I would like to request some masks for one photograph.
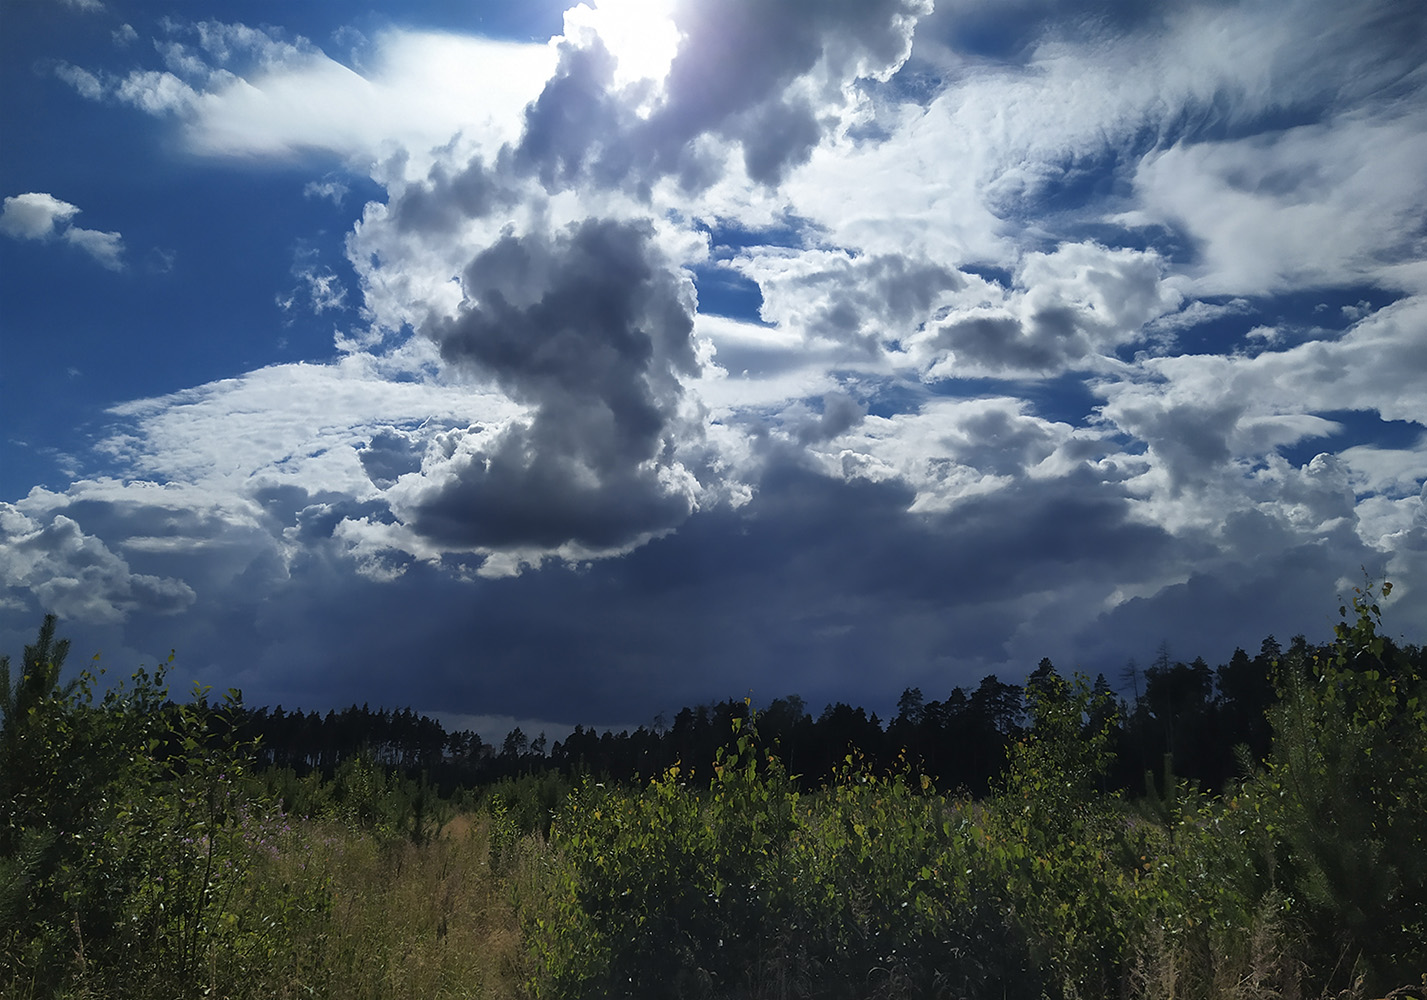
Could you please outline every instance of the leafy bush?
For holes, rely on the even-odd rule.
[[[1342,989],[1362,979],[1367,989],[1383,992],[1416,978],[1427,966],[1427,680],[1378,631],[1380,612],[1370,587],[1358,591],[1332,645],[1280,663],[1280,703],[1269,712],[1275,741],[1265,768],[1245,789],[1245,798],[1272,839],[1265,864],[1279,879],[1308,954],[1318,959],[1318,986]]]
[[[537,917],[530,931],[541,976],[536,985],[541,995],[586,995],[593,990],[628,996],[701,995],[734,985],[743,970],[755,965],[763,914],[775,886],[759,881],[758,859],[777,851],[786,840],[797,795],[774,759],[766,761],[767,780],[760,780],[753,742],[745,733],[731,756],[720,754],[710,786],[708,811],[675,765],[641,792],[615,789],[587,780],[571,797],[551,839],[560,864],[554,876],[551,913]]]
[[[55,618],[48,616],[34,645],[25,649],[20,677],[12,684],[8,656],[0,661],[0,912],[0,987],[44,994],[88,988],[142,996],[155,981],[183,993],[215,974],[215,956],[240,957],[259,948],[252,936],[282,937],[279,925],[245,926],[236,913],[236,901],[254,891],[249,883],[255,840],[243,827],[251,818],[244,803],[246,751],[232,742],[228,717],[237,705],[236,691],[215,707],[201,689],[187,705],[168,701],[164,666],[152,674],[142,670],[98,696],[98,676],[87,670],[62,685],[59,677],[69,644],[54,639]]]
[[[1102,997],[1112,994],[1118,985],[1127,931],[1122,871],[1116,863],[1116,842],[1124,830],[1124,814],[1117,796],[1099,793],[1099,783],[1111,760],[1110,743],[1115,719],[1107,694],[1093,695],[1087,679],[1078,675],[1071,684],[1053,673],[1027,690],[1032,725],[1026,736],[1010,748],[1006,773],[986,812],[984,862],[1004,879],[1006,896],[1041,965],[1053,971],[1059,989],[1068,996]]]
[[[676,765],[641,791],[623,790],[586,782],[573,796],[553,829],[549,896],[531,909],[526,931],[537,972],[532,986],[538,996],[999,996],[1008,985],[1030,990],[1038,980],[1023,942],[997,909],[989,880],[975,862],[976,834],[972,813],[937,796],[926,778],[914,782],[904,769],[883,777],[849,754],[836,784],[817,797],[801,795],[777,758],[760,750],[754,727],[734,719],[735,743],[718,758],[706,788],[696,788]]]

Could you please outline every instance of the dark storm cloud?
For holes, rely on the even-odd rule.
[[[931,5],[920,0],[745,0],[715,3],[686,0],[676,6],[674,18],[685,39],[670,69],[667,85],[669,97],[663,115],[684,118],[683,128],[693,133],[716,129],[733,116],[782,91],[795,78],[810,72],[821,62],[827,66],[831,86],[860,75],[878,73],[899,65],[910,50],[912,32],[918,18],[929,12]]]
[[[1087,661],[1119,667],[1132,655],[1143,665],[1162,642],[1168,645],[1172,657],[1187,660],[1200,654],[1212,663],[1226,662],[1236,645],[1254,653],[1263,637],[1272,632],[1285,645],[1296,633],[1316,642],[1331,638],[1337,604],[1351,596],[1351,587],[1362,583],[1361,571],[1381,581],[1388,555],[1364,544],[1348,523],[1328,537],[1306,538],[1260,510],[1233,513],[1224,524],[1225,540],[1212,563],[1149,596],[1133,598],[1076,628],[1075,644]]]
[[[995,371],[1057,373],[1066,363],[1084,357],[1090,350],[1089,341],[1077,329],[1073,312],[1063,307],[1052,307],[1034,314],[1028,321],[1006,314],[978,315],[957,319],[939,326],[929,345],[936,349],[951,351],[959,361]]]
[[[654,250],[648,225],[590,219],[562,233],[509,233],[478,255],[463,274],[464,303],[457,318],[431,320],[426,331],[440,346],[443,359],[488,379],[534,412],[446,462],[411,509],[410,524],[421,534],[447,545],[510,549],[575,544],[604,551],[627,546],[680,523],[696,505],[693,482],[673,454],[698,439],[698,427],[677,423],[683,395],[677,376],[694,374],[692,283]],[[423,181],[394,196],[389,213],[399,228],[427,233],[449,232],[460,218],[489,215],[533,178],[547,189],[646,187],[664,172],[715,179],[699,162],[698,137],[710,135],[740,143],[750,177],[774,184],[789,165],[805,160],[824,132],[813,104],[840,95],[845,82],[894,69],[907,54],[913,25],[923,3],[891,2],[688,5],[676,13],[686,38],[670,70],[664,94],[645,119],[632,111],[631,92],[614,89],[615,62],[600,40],[587,34],[561,43],[558,68],[538,98],[526,107],[522,138],[487,163],[475,158],[459,168],[437,165]],[[942,267],[878,256],[853,266],[867,288],[838,293],[835,275],[824,276],[831,301],[821,322],[839,339],[877,339],[860,325],[900,320],[961,279]],[[378,486],[396,479],[384,464],[391,442],[383,440],[362,450],[362,463]],[[846,416],[835,404],[821,433],[838,433]],[[875,314],[866,320],[845,318],[850,312]]]
[[[964,440],[951,446],[951,450],[958,461],[987,473],[998,475],[1017,475],[1034,466],[1055,451],[1062,441],[1041,422],[1003,409],[989,409],[960,421],[958,432]],[[1081,446],[1091,453],[1097,446],[1095,442],[1086,442]]]
[[[939,697],[995,671],[1008,680],[1024,676],[1049,649],[1011,650],[1025,623],[1024,594],[1053,594],[1075,603],[1144,576],[1173,555],[1173,541],[1161,530],[1129,521],[1123,496],[1092,482],[1030,482],[935,515],[908,515],[914,494],[902,484],[832,480],[789,457],[771,461],[752,502],[737,510],[724,506],[696,512],[679,528],[618,559],[596,562],[581,572],[543,571],[500,580],[459,580],[437,567],[412,562],[398,579],[376,581],[351,574],[339,559],[309,557],[294,561],[288,576],[203,587],[193,613],[178,619],[132,615],[125,636],[128,649],[178,650],[179,663],[206,683],[242,686],[250,703],[327,708],[357,702],[435,710],[513,714],[588,725],[645,721],[685,705],[753,693],[757,700],[798,692],[814,706],[845,699],[884,712],[904,685],[919,684]],[[71,629],[81,650],[102,637]]]
[[[524,133],[517,149],[503,151],[502,158],[535,173],[548,189],[572,186],[583,179],[589,161],[603,154],[606,160],[599,171],[605,180],[618,181],[628,167],[628,140],[621,134],[630,116],[623,101],[611,92],[615,62],[602,42],[596,38],[578,46],[568,41],[561,43],[558,69],[538,98],[526,108]]]
[[[571,541],[596,550],[619,549],[649,534],[675,527],[687,517],[694,505],[688,494],[669,490],[652,466],[613,466],[590,475],[590,467],[581,453],[552,443],[550,429],[519,425],[506,432],[493,453],[467,457],[453,468],[454,478],[421,502],[412,525],[418,532],[443,543],[505,549],[533,546],[550,549]]]
[[[1069,305],[1047,305],[1026,317],[997,312],[960,318],[939,325],[928,344],[936,350],[951,351],[959,363],[978,371],[1054,375],[1095,353],[1095,343],[1086,331],[1082,315]]]
[[[806,162],[822,136],[822,128],[810,103],[805,100],[789,100],[765,103],[747,116],[747,127],[741,131],[740,140],[743,146],[745,171],[752,180],[768,186],[776,186],[782,179],[786,169]]]
[[[648,224],[589,220],[557,235],[506,236],[476,256],[463,275],[466,298],[456,318],[432,321],[427,331],[448,361],[494,381],[515,400],[533,408],[532,416],[503,430],[493,448],[456,460],[453,479],[422,499],[414,525],[419,531],[447,542],[497,547],[548,546],[569,540],[600,548],[615,547],[677,524],[690,510],[691,498],[667,482],[683,393],[678,377],[699,371],[692,343],[694,296],[691,280],[669,266],[653,244]]]

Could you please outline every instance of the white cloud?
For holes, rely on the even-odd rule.
[[[1390,234],[1390,220],[1420,215],[1420,101],[1413,100],[1422,83],[1410,45],[1390,49],[1369,37],[1375,19],[1361,10],[1310,1],[1294,4],[1185,5],[1128,31],[1067,39],[1051,7],[1035,13],[1047,22],[1027,51],[1028,61],[993,63],[952,55],[921,67],[946,83],[924,106],[887,99],[873,121],[887,136],[870,142],[856,133],[819,149],[787,185],[796,213],[817,223],[839,244],[876,252],[917,252],[945,262],[987,261],[1013,267],[1019,242],[1044,240],[1047,226],[1106,216],[1136,223],[1183,218],[1214,241],[1213,251],[1226,254],[1235,235],[1270,257],[1250,262],[1248,249],[1215,269],[1217,287],[1237,287],[1232,263],[1305,276],[1331,257],[1329,233],[1346,224],[1348,261],[1359,268],[1373,237]],[[1231,164],[1205,161],[1219,148],[1243,148],[1242,162],[1263,151],[1269,159],[1248,164],[1248,173],[1265,172],[1271,185],[1297,173],[1322,175],[1323,186],[1297,190],[1297,207],[1275,203],[1268,191],[1242,198],[1242,216],[1223,177]],[[1141,178],[1130,198],[1113,190],[1098,204],[1046,210],[1045,201],[1111,169]],[[1275,140],[1269,117],[1320,105],[1348,109],[1322,124]],[[1270,138],[1203,144],[1223,129]],[[1366,96],[1407,94],[1383,101],[1376,117],[1363,111]],[[1361,198],[1375,210],[1348,215]]]
[[[5,198],[3,211],[0,215],[0,232],[17,239],[45,240],[58,237],[82,250],[107,269],[123,270],[123,242],[120,233],[93,230],[70,226],[69,221],[81,211],[77,207],[46,193],[31,192]]]
[[[176,613],[193,603],[195,595],[191,587],[179,580],[132,572],[127,562],[94,536],[85,534],[74,520],[63,514],[28,516],[17,506],[0,502],[0,583],[7,589],[29,590],[43,607],[63,617],[86,623],[120,622],[129,612]]]
[[[1400,498],[1412,497],[1427,487],[1424,472],[1427,468],[1427,431],[1423,431],[1414,445],[1402,448],[1390,448],[1373,445],[1359,445],[1344,449],[1338,456],[1349,468],[1352,485],[1357,492],[1376,494],[1389,498]]]
[[[105,94],[105,86],[97,76],[89,71],[77,66],[62,62],[57,64],[54,70],[56,77],[69,84],[82,96],[91,100],[101,100]]]
[[[55,231],[80,211],[78,207],[58,199],[47,193],[32,192],[5,198],[3,211],[0,215],[0,231],[12,237],[22,239],[43,239],[54,235]]]
[[[1418,113],[1373,121],[1354,115],[1267,135],[1222,142],[1177,145],[1146,158],[1138,166],[1133,183],[1143,207],[1120,217],[1131,224],[1166,223],[1182,227],[1205,246],[1205,261],[1192,270],[1200,294],[1242,294],[1378,280],[1423,291],[1427,276],[1421,265],[1423,241],[1412,225],[1427,212],[1427,186],[1420,167],[1427,159],[1427,114]]]
[[[303,192],[305,197],[327,198],[332,201],[333,205],[340,208],[349,190],[348,185],[340,180],[333,177],[329,177],[319,181],[308,182],[304,187]]]
[[[123,243],[121,235],[117,232],[107,232],[71,227],[64,232],[64,239],[87,253],[107,269],[119,271],[123,269]]]
[[[300,254],[292,272],[299,282],[298,286],[285,295],[278,295],[275,302],[285,311],[291,311],[298,303],[299,299],[303,300],[313,313],[319,315],[329,310],[339,310],[347,308],[347,289],[339,277],[330,267],[305,259],[306,255]]]
[[[564,35],[575,38],[582,32],[591,32],[599,37],[616,59],[615,86],[624,87],[643,81],[660,82],[666,77],[680,42],[680,32],[671,15],[671,5],[665,0],[607,0],[593,7],[581,2],[564,13]]]
[[[99,446],[136,475],[174,482],[207,483],[242,494],[263,483],[291,483],[314,493],[328,491],[362,498],[376,492],[358,460],[357,450],[373,435],[389,427],[424,426],[434,430],[512,418],[520,409],[500,397],[454,382],[423,379],[420,354],[409,350],[412,367],[406,361],[353,353],[330,365],[297,364],[273,366],[164,397],[123,404],[111,410],[120,427]]]
[[[1140,498],[1138,516],[1176,531],[1207,530],[1226,521],[1232,512],[1254,510],[1261,516],[1282,519],[1295,530],[1315,534],[1354,524],[1363,544],[1390,551],[1382,531],[1358,520],[1376,509],[1372,496],[1355,505],[1353,491],[1371,491],[1392,501],[1418,493],[1423,480],[1421,466],[1406,453],[1382,454],[1371,448],[1345,450],[1340,457],[1325,453],[1297,470],[1280,457],[1279,449],[1339,431],[1339,425],[1320,416],[1324,411],[1372,411],[1389,420],[1424,420],[1419,373],[1427,368],[1427,348],[1419,334],[1427,300],[1407,298],[1360,321],[1337,340],[1317,340],[1251,356],[1190,355],[1145,359],[1118,380],[1105,379],[1097,388],[1107,401],[1098,414],[1105,428],[1146,444],[1145,456],[1110,456],[1118,463],[1140,467],[1127,484]],[[1305,516],[1303,490],[1321,491],[1331,477],[1336,514]]]
[[[113,92],[117,98],[151,114],[182,113],[196,106],[199,101],[199,94],[192,87],[170,72],[135,70],[115,85]]]
[[[101,76],[64,62],[54,72],[90,100],[110,96],[154,115],[178,115],[189,147],[204,155],[285,157],[306,150],[325,150],[365,166],[396,153],[429,163],[426,153],[459,135],[496,144],[517,137],[524,105],[537,94],[554,65],[554,54],[547,45],[514,43],[432,32],[392,29],[375,36],[361,73],[330,58],[301,36],[291,43],[277,34],[244,25],[207,21],[188,26],[169,23],[170,37],[158,43],[167,69],[135,69],[123,77]]]
[[[1066,463],[1054,462],[1055,455],[1078,440],[1087,443],[1093,438],[1079,438],[1071,425],[1031,415],[1024,401],[1010,397],[989,397],[965,400],[929,399],[915,412],[883,417],[872,416],[820,450],[830,474],[881,480],[895,477],[916,490],[913,511],[945,510],[968,498],[994,493],[1025,479],[1062,476],[1079,468],[1085,455]],[[1090,448],[1103,454],[1104,446]]]

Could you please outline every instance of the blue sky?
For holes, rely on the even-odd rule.
[[[1270,633],[1324,638],[1362,572],[1394,581],[1388,629],[1412,642],[1427,639],[1427,16],[1418,3],[1226,2],[1171,4],[876,0],[608,0],[604,4],[21,1],[0,7],[0,642],[15,653],[47,610],[116,673],[177,653],[178,681],[241,687],[250,703],[324,708],[358,702],[413,707],[484,731],[638,723],[702,700],[799,693],[813,706],[843,699],[885,713],[909,684],[936,698],[991,673],[1020,681],[1040,659],[1115,677],[1130,657],[1226,657]]]

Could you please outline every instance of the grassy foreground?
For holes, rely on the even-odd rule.
[[[1169,776],[1159,793],[1133,802],[1100,790],[1113,752],[1113,707],[1080,679],[1043,681],[1030,694],[1031,725],[991,796],[975,801],[946,795],[907,765],[877,773],[851,752],[830,785],[802,793],[752,726],[737,727],[708,774],[675,767],[641,788],[582,781],[550,811],[551,778],[534,775],[496,787],[458,813],[423,786],[354,760],[329,780],[249,770],[250,749],[234,743],[222,702],[169,703],[160,673],[96,697],[93,677],[58,683],[64,650],[48,621],[14,685],[6,668],[0,688],[0,996],[19,998],[229,998],[682,997],[1371,998],[1427,995],[1427,688],[1377,636],[1377,608],[1364,593],[1329,647],[1282,666],[1272,754],[1223,795],[1207,796]]]

